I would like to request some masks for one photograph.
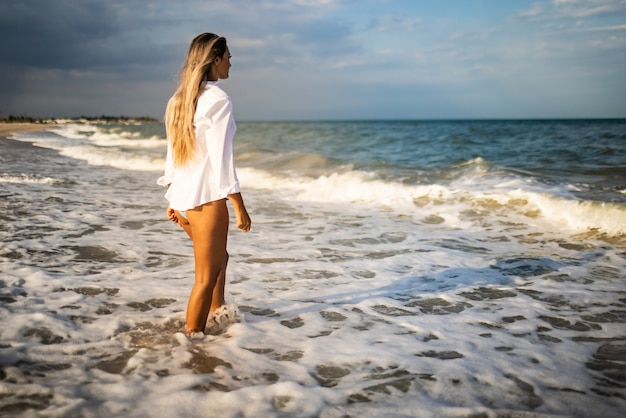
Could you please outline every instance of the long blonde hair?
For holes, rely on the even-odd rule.
[[[195,151],[196,139],[193,124],[193,120],[202,86],[207,79],[212,64],[217,57],[223,57],[227,49],[226,39],[211,33],[204,33],[195,37],[191,43],[181,72],[179,84],[176,91],[168,103],[165,115],[165,121],[167,136],[172,145],[174,165],[181,166],[195,157]]]

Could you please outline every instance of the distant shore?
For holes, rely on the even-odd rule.
[[[21,132],[31,132],[44,130],[56,126],[70,123],[73,124],[83,124],[94,123],[109,124],[113,123],[126,124],[133,124],[147,122],[158,122],[158,120],[150,117],[136,117],[114,116],[100,116],[98,117],[57,118],[55,119],[34,119],[27,117],[21,119],[12,117],[4,119],[0,119],[0,137],[4,137]]]
[[[4,138],[19,132],[26,132],[41,131],[55,126],[55,124],[39,123],[0,123],[0,138]]]

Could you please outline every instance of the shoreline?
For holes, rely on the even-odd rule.
[[[431,416],[605,417],[621,418],[626,407],[626,334],[625,240],[612,237],[617,228],[602,226],[616,220],[612,207],[567,199],[570,183],[544,182],[541,175],[518,176],[499,169],[501,161],[520,161],[521,171],[549,153],[554,173],[581,172],[567,167],[568,160],[590,162],[583,170],[621,159],[610,152],[593,154],[587,150],[621,149],[621,125],[607,128],[567,126],[561,131],[546,125],[469,130],[464,126],[395,127],[251,125],[239,132],[250,156],[237,174],[258,228],[248,234],[229,233],[230,262],[226,284],[229,302],[237,305],[245,319],[220,333],[189,342],[181,332],[194,267],[187,235],[164,217],[164,191],[154,181],[162,172],[165,142],[151,138],[155,127],[105,127],[93,138],[94,127],[34,124],[25,129],[42,129],[0,140],[0,212],[3,224],[0,228],[0,321],[11,325],[0,329],[0,416],[117,416],[121,410],[131,414],[202,417],[204,410],[227,416],[252,414],[272,416],[414,416],[422,411]],[[526,155],[506,160],[496,141]],[[483,139],[462,147],[460,142],[475,135]],[[387,175],[394,166],[403,167],[398,176]],[[561,137],[573,138],[570,145],[558,143]]]
[[[58,125],[52,124],[28,123],[0,123],[0,139],[8,139],[11,135],[22,132],[31,132],[42,131]]]

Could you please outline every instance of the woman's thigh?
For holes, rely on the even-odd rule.
[[[187,211],[187,217],[189,224],[194,245],[194,254],[203,256],[210,257],[221,265],[223,259],[226,255],[226,249],[229,220],[229,215],[225,199],[217,201],[210,202],[193,209]]]

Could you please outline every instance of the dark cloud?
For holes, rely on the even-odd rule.
[[[0,113],[26,113],[47,116],[97,108],[110,93],[112,98],[104,107],[113,108],[138,101],[136,97],[127,97],[133,89],[133,83],[158,82],[174,80],[186,39],[176,39],[179,45],[159,35],[171,25],[177,26],[175,20],[162,15],[159,10],[149,9],[147,1],[54,0],[3,0],[0,4],[0,90]]]
[[[146,9],[147,3],[143,1],[59,0],[4,0],[0,5],[0,64],[9,64],[13,66],[46,69],[77,69],[134,67],[139,63],[146,65],[158,63],[176,56],[173,52],[168,55],[169,48],[159,44],[158,31],[168,23],[157,13],[149,13]],[[170,21],[169,25],[177,23]]]
[[[2,51],[0,62],[9,63],[18,66],[27,66],[43,68],[72,68],[88,66],[90,63],[83,58],[87,55],[95,57],[90,47],[91,43],[108,39],[118,30],[116,17],[110,2],[57,0],[53,2],[42,0],[10,0],[0,3],[0,47]]]
[[[159,92],[151,93],[149,87],[144,87],[143,98],[149,111],[139,110],[135,113],[161,115],[161,107],[152,103],[153,97],[170,94],[189,42],[197,33],[209,31],[221,34],[232,40],[235,70],[250,73],[277,68],[298,68],[315,73],[315,68],[328,68],[340,56],[361,53],[360,45],[353,40],[353,28],[340,18],[328,18],[323,5],[284,0],[265,0],[252,2],[245,0],[216,1],[206,0],[182,0],[178,2],[137,0],[3,0],[0,4],[0,111],[11,112],[39,113],[44,115],[65,114],[90,109],[123,107],[140,101],[136,85],[153,85]]]

